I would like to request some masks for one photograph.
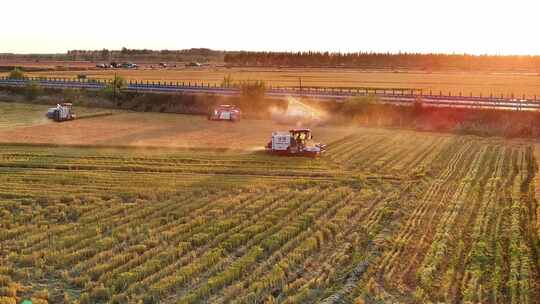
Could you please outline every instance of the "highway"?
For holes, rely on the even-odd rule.
[[[468,108],[484,108],[514,110],[540,110],[540,101],[535,100],[487,97],[454,96],[413,94],[390,94],[386,92],[374,94],[381,102],[402,105],[410,105],[417,101],[421,101],[424,106]],[[209,94],[225,96],[239,96],[241,91],[237,88],[230,88],[206,85],[192,85],[134,82],[130,82],[123,91],[129,92],[183,94]],[[346,89],[308,88],[304,89],[294,88],[269,88],[266,92],[267,97],[282,99],[293,97],[298,98],[308,98],[316,100],[341,102],[355,96],[366,96],[366,93],[360,90]],[[82,80],[42,79],[18,79],[0,78],[0,86],[9,87],[25,87],[29,81],[34,81],[44,88],[65,89],[71,88],[76,89],[101,90],[108,85],[104,82]]]

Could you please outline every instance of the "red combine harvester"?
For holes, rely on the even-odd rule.
[[[241,116],[241,112],[239,108],[233,105],[220,105],[213,109],[213,110],[208,116],[209,121],[210,120],[219,120],[235,122],[240,120]]]
[[[311,143],[312,137],[310,129],[293,129],[288,132],[273,132],[272,135],[271,141],[267,144],[266,149],[269,153],[278,155],[293,156],[299,156],[316,157],[321,155],[326,150],[326,146],[319,143],[313,144]]]

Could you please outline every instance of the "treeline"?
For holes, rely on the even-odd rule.
[[[195,48],[180,50],[129,49],[125,47],[119,50],[72,50],[62,54],[34,54],[30,55],[8,54],[0,54],[0,60],[24,59],[39,60],[109,61],[121,60],[134,61],[187,61],[224,63],[229,66],[280,67],[342,67],[376,69],[416,69],[429,71],[434,70],[493,71],[523,71],[540,72],[540,56],[525,56],[512,55],[508,56],[490,55],[451,54],[391,53],[358,52],[354,53],[311,52],[259,52],[237,51],[223,51],[204,48]]]
[[[449,54],[436,54],[402,53],[397,54],[387,53],[370,53],[366,52],[350,53],[308,52],[230,52],[224,55],[224,60],[226,64],[234,66],[299,67],[344,67],[390,69],[401,69],[442,70],[446,69],[467,70],[515,70],[540,71],[540,56],[509,56],[487,55]]]
[[[18,60],[25,61],[36,61],[36,62],[49,60],[60,61],[84,61],[99,62],[122,61],[148,61],[152,62],[167,61],[187,62],[194,61],[202,63],[211,62],[216,62],[223,63],[224,52],[203,48],[197,48],[181,50],[165,50],[133,49],[123,48],[120,50],[111,50],[107,49],[95,50],[71,50],[66,53],[58,54],[22,54],[0,53],[0,61],[14,61]]]
[[[66,54],[22,54],[4,53],[0,53],[0,61],[5,60],[33,60],[37,61],[42,60],[67,60]]]
[[[86,60],[90,61],[103,60],[116,60],[120,59],[133,60],[163,60],[186,61],[195,60],[200,62],[217,61],[222,61],[224,53],[223,51],[218,51],[205,48],[195,48],[180,50],[162,50],[140,49],[129,49],[124,47],[120,50],[110,50],[106,49],[98,50],[71,50],[67,52],[66,57],[72,60]]]

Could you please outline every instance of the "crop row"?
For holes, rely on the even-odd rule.
[[[534,303],[538,296],[539,260],[534,178],[537,163],[529,145],[498,140],[381,130],[347,137],[331,146],[326,157],[316,160],[286,159],[280,169],[278,160],[265,155],[178,151],[89,150],[73,148],[7,146],[0,156],[0,207],[0,303],[30,295],[39,301],[59,302],[66,297],[76,298],[81,303],[304,303],[372,300],[377,301]],[[255,167],[254,174],[241,174],[242,162],[250,170]],[[44,284],[49,288],[48,296],[36,289]],[[219,170],[232,168],[237,171],[227,175]],[[376,178],[383,175],[395,178]]]
[[[365,294],[359,298],[377,298],[384,301],[396,301],[404,296],[419,302],[483,302],[534,303],[538,296],[539,261],[537,255],[539,243],[537,234],[533,178],[536,171],[536,162],[531,147],[523,144],[510,144],[495,140],[462,140],[462,145],[452,145],[439,151],[422,182],[413,186],[417,199],[401,202],[403,217],[393,235],[370,271],[370,276],[359,283],[355,294]]]
[[[405,134],[402,132],[389,133],[385,133],[372,135],[352,135],[345,140],[339,141],[328,149],[328,156],[331,160],[349,170],[379,173],[384,174],[399,174],[422,173],[428,169],[439,155],[451,145],[458,144],[461,140],[460,138],[451,136],[441,136],[418,134],[413,133],[409,134]]]

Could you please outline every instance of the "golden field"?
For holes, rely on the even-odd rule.
[[[439,93],[457,95],[461,94],[466,95],[470,94],[488,96],[492,94],[509,96],[513,93],[517,97],[527,96],[529,98],[540,97],[540,76],[536,73],[514,73],[426,71],[398,70],[394,71],[382,70],[368,70],[336,68],[231,68],[210,66],[198,68],[183,67],[163,69],[144,64],[140,69],[134,70],[118,69],[102,70],[94,69],[89,66],[84,70],[32,72],[27,73],[28,76],[41,77],[76,78],[78,74],[83,74],[92,79],[111,79],[116,74],[133,81],[176,82],[221,84],[225,76],[230,75],[234,81],[251,80],[264,80],[270,86],[299,86],[301,79],[302,86],[333,87],[366,87],[389,88],[414,88],[423,89],[426,94],[432,90],[435,95]],[[7,72],[0,73],[4,77]]]
[[[31,297],[33,303],[151,303],[288,303],[333,303],[335,299],[348,303],[538,303],[540,287],[538,180],[538,145],[531,141],[374,128],[314,126],[315,140],[328,144],[328,151],[318,159],[273,156],[259,151],[273,130],[291,127],[262,120],[243,120],[237,123],[211,122],[203,117],[157,113],[123,113],[59,123],[41,120],[46,106],[0,102],[0,117],[5,117],[0,126],[0,304],[14,304]]]

